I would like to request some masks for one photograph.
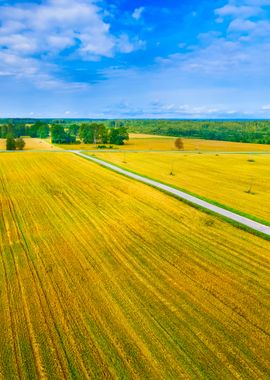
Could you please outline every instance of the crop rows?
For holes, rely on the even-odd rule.
[[[245,143],[209,140],[182,138],[185,151],[195,151],[232,152],[270,152],[270,145],[264,144]],[[176,151],[175,143],[176,137],[161,136],[142,134],[129,134],[129,140],[122,146],[114,146],[115,150],[135,150],[156,151],[154,150],[163,151]],[[97,149],[97,144],[86,144],[82,143],[80,144],[62,144],[57,147],[69,150],[71,149],[90,150]],[[110,147],[108,143],[106,147]]]
[[[46,378],[51,379],[78,378],[119,378],[184,379],[267,378],[270,374],[270,336],[269,309],[270,243],[233,227],[146,186],[129,180],[69,153],[0,154],[0,248],[1,252],[0,269],[0,378]]]
[[[224,205],[270,222],[270,155],[244,155],[228,154],[224,155],[202,154],[192,154],[160,153],[156,152],[148,153],[143,152],[137,153],[117,153],[107,152],[96,154],[98,158],[104,159],[125,168],[191,192],[197,195],[220,203]]]

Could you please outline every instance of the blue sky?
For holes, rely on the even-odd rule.
[[[177,0],[114,0],[110,1],[80,0],[61,0],[19,1],[0,0],[0,117],[4,117],[137,118],[149,117],[160,118],[270,118],[270,0],[218,0],[214,1],[194,0],[185,1]]]

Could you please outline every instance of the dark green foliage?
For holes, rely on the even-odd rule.
[[[117,144],[122,144],[125,139],[121,138],[123,132],[117,132],[118,129],[127,128],[130,133],[144,133],[158,135],[172,136],[186,138],[198,138],[205,139],[266,144],[270,144],[270,120],[168,120],[164,119],[154,120],[147,119],[127,120],[74,120],[66,119],[60,120],[44,119],[39,121],[31,119],[0,119],[0,138],[6,138],[8,134],[12,134],[15,138],[22,136],[41,137],[43,138],[48,136],[50,125],[58,125],[63,127],[69,137],[64,138],[74,140],[74,136],[81,136],[81,140],[88,143],[106,144],[111,143],[111,139]]]
[[[120,145],[124,145],[124,141],[129,139],[127,128],[123,126],[120,127],[111,129],[110,138],[110,142],[111,144]]]
[[[85,143],[90,143],[95,144],[99,143],[104,144],[109,144],[107,143],[118,145],[123,145],[125,140],[128,140],[128,132],[126,127],[122,126],[116,126],[120,123],[110,122],[112,123],[106,123],[110,125],[109,129],[104,123],[85,123],[81,125],[79,134],[81,139]]]
[[[23,136],[46,138],[49,136],[49,126],[47,122],[42,121],[38,121],[27,124],[26,124],[19,120],[14,121],[13,119],[13,121],[6,124],[0,124],[0,138],[5,138],[9,135],[12,134],[15,138]]]
[[[66,134],[63,126],[62,126],[58,124],[54,124],[51,128],[51,139],[52,143],[63,144],[66,142]]]
[[[45,123],[41,125],[38,130],[38,137],[41,138],[47,138],[49,135],[50,130],[48,124]]]
[[[49,135],[49,127],[48,123],[41,121],[36,121],[35,123],[28,126],[26,126],[26,131],[25,133],[31,137],[47,138]]]
[[[98,144],[97,149],[113,149],[113,146],[112,145],[106,146],[108,145],[99,145]]]
[[[75,124],[68,125],[68,127],[67,127],[70,134],[71,135],[77,137],[77,136],[79,132],[80,127],[79,125],[74,123]]]
[[[213,140],[230,141],[251,143],[270,144],[270,120],[208,120],[126,120],[124,123],[130,133],[144,133],[156,135],[174,136],[178,137],[179,136],[189,138],[197,138]]]
[[[16,150],[16,143],[14,137],[9,135],[6,140],[6,150]]]
[[[79,131],[79,136],[83,143],[87,144],[94,143],[95,132],[94,127],[91,126],[91,124],[85,123],[81,125]]]
[[[51,128],[51,137],[52,143],[61,144],[70,144],[75,142],[76,141],[76,137],[71,135],[70,133],[65,131],[64,126],[63,126],[59,124],[53,124]]]
[[[88,144],[95,144],[99,143],[104,144],[111,143],[109,144],[124,145],[124,140],[128,140],[128,135],[126,127],[116,128],[117,127],[111,128],[107,128],[104,123],[97,123],[85,123],[81,124],[79,132],[79,136],[83,143]]]
[[[21,150],[23,150],[25,146],[25,140],[24,142],[23,138],[20,137],[16,139],[15,142],[16,149]]]

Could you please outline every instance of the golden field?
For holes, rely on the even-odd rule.
[[[213,151],[217,152],[221,151],[238,152],[247,152],[266,151],[270,152],[270,145],[258,144],[253,144],[219,141],[212,140],[190,139],[182,139],[184,144],[184,150],[191,151]],[[123,150],[172,150],[176,151],[174,143],[176,139],[175,137],[158,136],[139,134],[129,134],[130,139],[122,146],[113,146],[114,149]],[[67,150],[71,149],[84,150],[93,150],[97,149],[97,145],[91,144],[85,144],[73,144],[59,145],[57,146]],[[108,146],[111,144],[105,144]]]
[[[50,143],[50,142],[44,139],[36,138],[24,138],[25,144],[24,150],[59,150],[59,147],[56,147],[51,144]],[[6,140],[4,139],[0,139],[0,150],[5,150],[6,148]]]
[[[270,222],[270,155],[226,154],[214,155],[216,154],[194,154],[160,153],[155,152],[149,153],[142,152],[140,153],[117,153],[108,152],[104,153],[95,153],[96,157],[106,160],[128,169],[197,194],[235,209],[252,215]]]
[[[1,253],[0,266],[0,377],[4,379],[18,378],[25,379],[103,378],[140,379],[245,379],[268,378],[270,374],[270,330],[269,309],[270,243],[190,207],[152,188],[123,177],[69,153],[44,153],[10,154],[2,153],[0,157],[0,249]]]

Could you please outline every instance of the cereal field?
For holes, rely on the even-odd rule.
[[[270,152],[270,145],[256,144],[252,144],[211,140],[191,139],[182,139],[184,144],[184,150],[193,151],[213,151],[217,152],[221,151],[240,152],[266,151]],[[173,151],[177,150],[174,145],[176,137],[157,136],[140,134],[130,134],[130,139],[122,146],[113,146],[114,149],[121,150],[147,150],[151,151],[158,150],[173,150]],[[73,144],[69,145],[57,145],[64,149],[71,149],[90,150],[97,149],[97,145],[91,144]]]
[[[270,243],[190,207],[152,188],[120,176],[69,153],[44,153],[10,154],[2,153],[0,157],[0,321],[0,378],[55,379],[119,378],[124,379],[225,379],[240,378],[245,379],[268,378],[270,374],[270,333],[269,310]]]
[[[227,155],[203,154],[188,154],[148,152],[134,153],[117,153],[107,152],[105,153],[94,153],[99,158],[107,160],[125,168],[164,182],[181,188],[238,210],[265,220],[270,222],[270,155],[261,155],[231,154]]]
[[[56,150],[61,149],[61,148],[53,146],[50,142],[44,139],[36,138],[24,138],[25,144],[24,150]],[[6,148],[6,140],[4,139],[0,139],[0,150],[5,150]]]

